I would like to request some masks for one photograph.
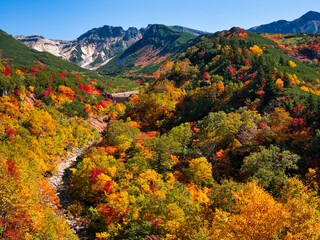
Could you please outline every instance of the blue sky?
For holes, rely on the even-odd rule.
[[[310,10],[316,11],[320,12],[320,5],[319,0],[292,0],[288,1],[274,0],[263,1],[259,0],[223,0],[225,1],[208,0],[101,0],[0,0],[0,28],[12,35],[25,35],[36,34],[53,39],[70,40],[75,39],[85,32],[93,28],[105,25],[117,26],[121,26],[125,29],[131,26],[139,28],[145,27],[149,24],[157,23],[169,25],[179,25],[206,31],[210,32],[214,32],[230,28],[236,26],[247,28],[263,24],[282,19],[289,20],[296,19]]]

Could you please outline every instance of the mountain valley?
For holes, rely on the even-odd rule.
[[[135,239],[139,240],[214,239],[320,239],[320,207],[320,38],[316,12],[309,12],[293,22],[281,21],[247,30],[238,27],[211,33],[184,27],[153,24],[141,29],[106,26],[91,29],[73,41],[52,40],[36,35],[14,37],[0,30],[0,239],[95,239],[108,240]]]

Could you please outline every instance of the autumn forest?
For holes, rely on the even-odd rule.
[[[161,25],[148,28],[143,41],[134,44],[118,57],[96,71],[83,70],[63,60],[30,50],[4,32],[0,33],[0,239],[113,239],[162,240],[191,239],[320,239],[320,233],[320,71],[320,35],[308,33],[255,33],[236,27],[212,34],[192,36]],[[58,165],[79,149],[84,150],[68,170],[68,189],[70,196],[67,206],[63,206],[56,188],[49,180],[58,170]],[[139,90],[139,94],[134,94],[119,102],[113,100],[113,94],[130,90]],[[85,229],[80,233],[65,218],[74,219]],[[97,121],[103,124],[103,129],[96,126]],[[15,51],[8,51],[11,43]],[[30,59],[34,57],[31,63],[23,60]]]

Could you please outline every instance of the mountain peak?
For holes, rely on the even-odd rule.
[[[320,20],[320,13],[318,12],[312,11],[310,11],[308,12],[299,18],[304,20],[306,21],[319,20]]]
[[[94,28],[81,35],[77,40],[81,40],[88,37],[89,36],[93,36],[101,38],[120,37],[122,37],[125,33],[125,32],[122,27],[116,26],[118,27],[108,26],[110,25],[105,25],[103,26],[98,28]]]
[[[147,28],[147,30],[153,29],[152,30],[167,29],[171,29],[167,26],[162,24],[149,24]]]
[[[180,33],[181,33],[180,31],[176,30],[161,24],[155,24],[151,25],[148,25],[147,29],[145,33],[145,37],[147,38],[158,37],[163,37],[169,35]]]

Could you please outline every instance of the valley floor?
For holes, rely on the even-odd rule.
[[[67,223],[70,227],[71,231],[79,237],[79,239],[92,239],[95,237],[90,235],[87,231],[88,225],[87,227],[84,221],[81,217],[75,217],[68,214],[68,209],[73,203],[74,205],[74,200],[71,195],[70,188],[70,182],[71,168],[75,166],[78,158],[80,156],[89,148],[96,143],[96,141],[92,141],[82,148],[78,148],[71,153],[66,154],[69,155],[63,159],[58,165],[58,169],[48,180],[50,185],[54,187],[56,191],[56,195],[60,198],[60,205],[59,209],[61,212],[61,217],[65,218]]]

